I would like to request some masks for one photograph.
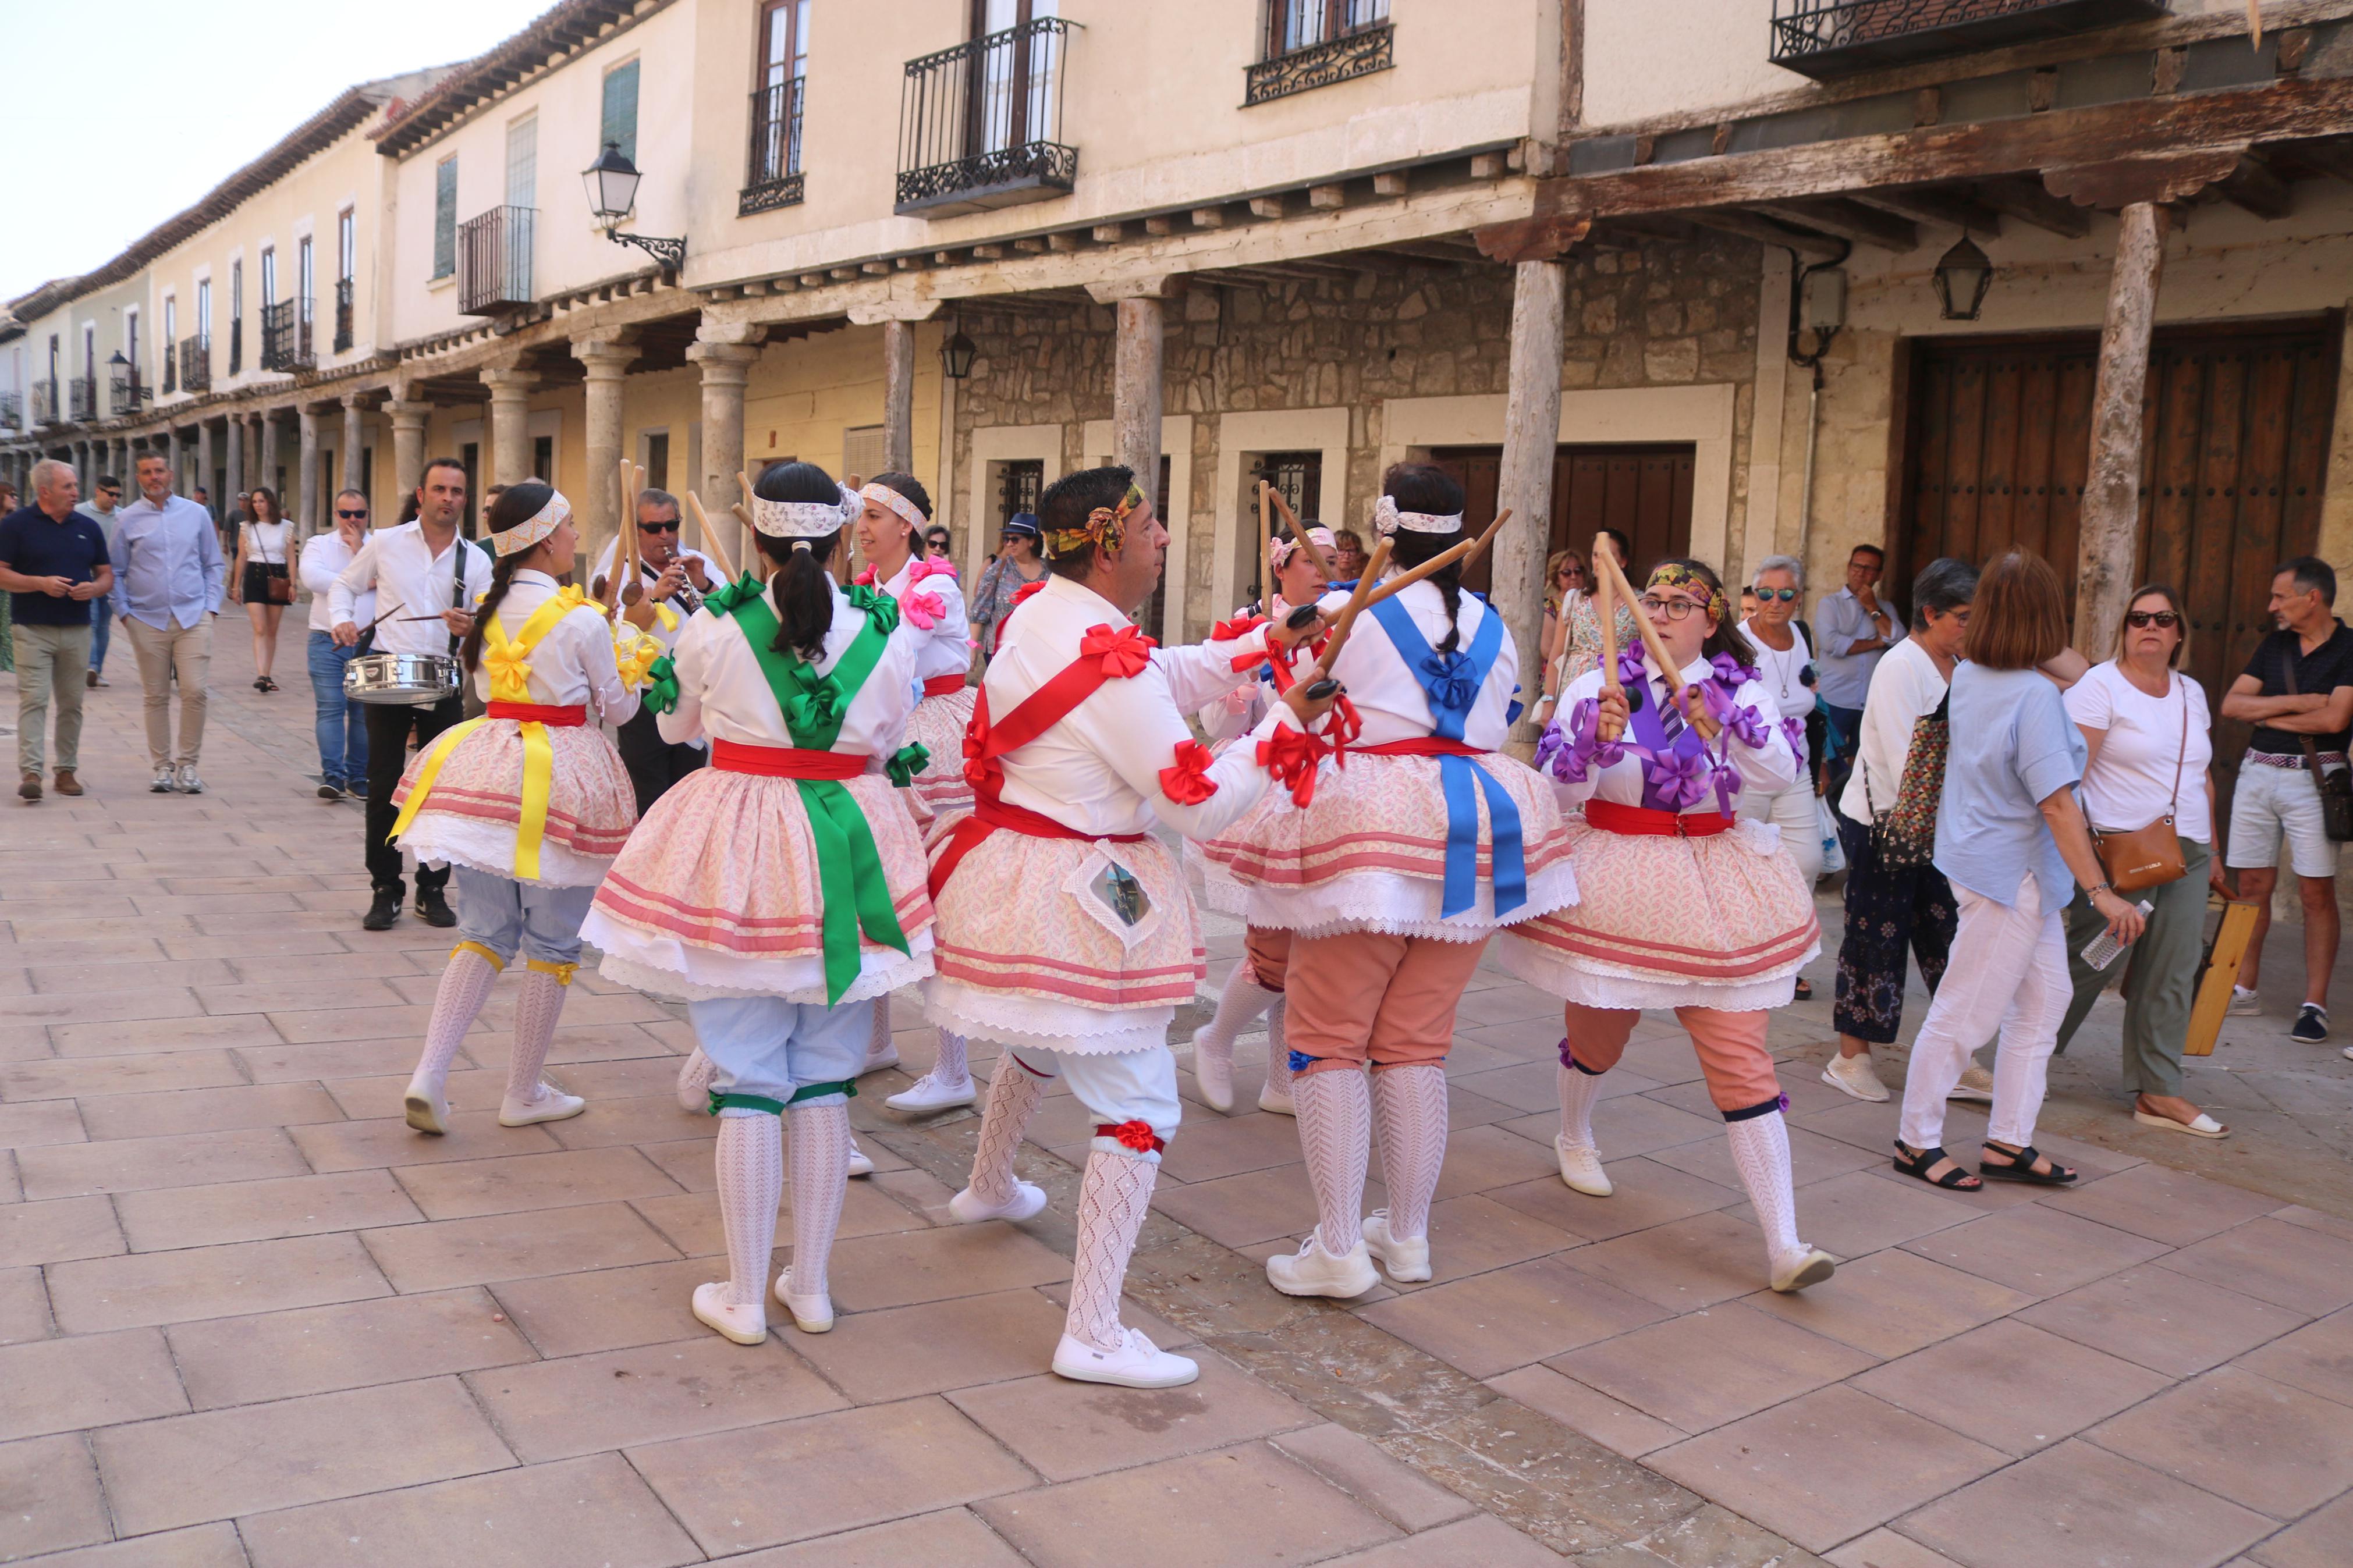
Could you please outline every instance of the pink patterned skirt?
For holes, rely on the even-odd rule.
[[[603,951],[602,973],[659,994],[694,999],[769,994],[797,1002],[825,1002],[821,880],[818,854],[797,780],[704,767],[664,794],[607,874],[583,927],[583,937]],[[910,984],[931,973],[933,913],[922,841],[901,791],[878,773],[841,781],[862,810],[876,844],[885,884],[909,952],[860,938],[860,975],[842,999],[860,1001]]]
[[[915,775],[910,788],[934,814],[944,816],[969,812],[974,803],[973,791],[964,776],[963,743],[978,693],[976,688],[965,686],[951,693],[924,697],[911,712],[906,726],[907,741],[925,746],[930,759],[924,771]]]
[[[525,752],[519,721],[489,718],[449,748],[430,791],[399,842],[423,863],[461,865],[513,879]],[[618,752],[599,728],[585,725],[545,725],[554,762],[537,886],[594,886],[628,839],[636,819],[635,795]],[[406,805],[425,758],[433,753],[438,742],[412,757],[393,798],[396,807]]]

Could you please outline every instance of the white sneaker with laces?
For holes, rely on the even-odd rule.
[[[992,1205],[982,1199],[968,1186],[955,1194],[947,1205],[951,1215],[958,1223],[970,1224],[994,1219],[1018,1221],[1032,1217],[1045,1207],[1047,1199],[1041,1189],[1027,1182],[1016,1180],[1012,1197],[1001,1205]]]
[[[892,1110],[908,1112],[926,1112],[974,1104],[976,1099],[976,1085],[967,1075],[960,1084],[944,1081],[934,1073],[927,1073],[907,1089],[885,1099],[885,1105]]]
[[[2261,1015],[2262,1007],[2258,992],[2234,984],[2227,1011],[2229,1015],[2246,1016]]]
[[[420,1068],[408,1084],[404,1097],[405,1117],[407,1125],[418,1131],[435,1135],[445,1135],[449,1129],[450,1110],[442,1084]]]
[[[741,1307],[727,1303],[728,1282],[719,1281],[702,1284],[693,1292],[691,1309],[696,1318],[732,1342],[744,1345],[758,1345],[766,1338],[764,1305],[756,1301]]]
[[[1318,1234],[1312,1231],[1294,1254],[1276,1254],[1266,1261],[1268,1279],[1276,1289],[1289,1295],[1348,1299],[1364,1294],[1378,1283],[1378,1275],[1372,1263],[1369,1248],[1362,1238],[1346,1255],[1335,1255],[1324,1248]]]
[[[509,1095],[502,1097],[499,1122],[502,1127],[515,1128],[569,1119],[584,1112],[586,1103],[584,1098],[567,1094],[543,1081],[536,1086],[533,1095],[526,1100]]]
[[[774,1287],[776,1299],[787,1309],[798,1331],[815,1335],[827,1332],[834,1327],[835,1312],[828,1295],[799,1295],[789,1290],[792,1270],[789,1267],[779,1273]]]
[[[1860,1100],[1870,1102],[1884,1102],[1890,1098],[1888,1090],[1878,1078],[1873,1062],[1867,1053],[1850,1058],[1835,1054],[1826,1065],[1821,1075],[1822,1081]]]
[[[846,1173],[849,1177],[871,1176],[876,1168],[871,1159],[860,1149],[853,1137],[850,1142]]]
[[[151,793],[165,794],[174,792],[175,788],[175,771],[168,766],[156,769],[151,786]]]
[[[1564,1136],[1556,1135],[1555,1146],[1562,1179],[1570,1189],[1597,1197],[1606,1197],[1614,1194],[1614,1185],[1606,1173],[1596,1146],[1569,1143]]]
[[[1412,1239],[1397,1238],[1390,1236],[1388,1211],[1377,1209],[1361,1223],[1365,1247],[1392,1280],[1403,1282],[1427,1281],[1432,1277],[1428,1237]]]
[[[1190,1384],[1198,1377],[1198,1367],[1192,1360],[1157,1350],[1147,1337],[1134,1329],[1123,1329],[1123,1343],[1117,1350],[1103,1351],[1065,1331],[1059,1342],[1050,1367],[1055,1373],[1068,1379],[1146,1389],[1173,1387]]]
[[[205,786],[193,763],[182,763],[178,769],[174,786],[181,794],[198,795],[205,792]]]
[[[1992,1100],[1993,1081],[1990,1070],[1972,1063],[1963,1073],[1947,1098],[1950,1100],[1990,1103]]]

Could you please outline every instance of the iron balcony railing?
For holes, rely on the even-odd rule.
[[[739,198],[739,216],[749,216],[798,203],[803,199],[802,140],[805,77],[763,88],[752,95],[746,181]]]
[[[73,378],[69,384],[69,419],[73,422],[89,422],[98,417],[98,384],[94,375]]]
[[[2168,0],[1775,0],[1770,58],[1774,65],[1820,79],[1962,53],[2067,36],[2168,14]]]
[[[52,378],[35,383],[32,388],[32,426],[36,427],[60,423],[58,382]]]
[[[354,279],[347,277],[339,279],[335,286],[335,311],[332,352],[339,354],[349,352],[353,348],[354,341]]]
[[[261,307],[261,350],[259,367],[264,371],[288,373],[308,370],[315,366],[311,300],[307,298],[291,298]]]
[[[23,400],[20,395],[13,392],[0,392],[0,428],[17,430],[26,428],[23,418]]]
[[[183,340],[178,346],[179,377],[181,387],[189,394],[200,394],[210,391],[210,371],[211,363],[209,336],[205,332]]]
[[[137,365],[127,363],[111,371],[111,412],[118,416],[134,413],[144,404],[152,401],[149,388],[142,384]]]
[[[1394,27],[1384,14],[1377,21],[1337,33],[1335,37],[1279,53],[1246,68],[1245,107],[1391,68],[1394,64]]]
[[[230,324],[227,373],[231,377],[241,374],[243,362],[242,341],[242,317],[232,317]]]
[[[535,208],[498,205],[460,225],[458,232],[459,309],[463,314],[485,315],[533,304],[533,237]]]
[[[948,216],[1068,194],[1074,186],[1079,150],[1062,141],[1062,101],[1069,36],[1075,24],[1059,17],[1042,17],[908,62],[904,68],[896,200],[897,213]]]

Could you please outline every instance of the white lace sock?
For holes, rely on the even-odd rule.
[[[1236,964],[1229,975],[1211,1020],[1195,1036],[1196,1051],[1229,1063],[1236,1037],[1281,997],[1282,993],[1261,986],[1247,958]]]
[[[1008,1203],[1014,1194],[1015,1158],[1028,1124],[1045,1095],[1046,1080],[1020,1067],[1010,1049],[1000,1052],[987,1100],[969,1184],[976,1197],[992,1205]]]
[[[937,1049],[934,1068],[930,1076],[944,1086],[967,1083],[970,1078],[966,1037],[941,1027],[937,1032]]]
[[[1155,1156],[1124,1149],[1092,1151],[1085,1166],[1078,1208],[1073,1281],[1066,1327],[1068,1332],[1100,1350],[1116,1351],[1124,1342],[1118,1306],[1125,1271],[1155,1183],[1158,1163]]]
[[[1786,1125],[1782,1113],[1777,1110],[1725,1124],[1733,1156],[1767,1246],[1769,1258],[1777,1262],[1807,1250],[1797,1235],[1791,1161]]]
[[[1448,1129],[1448,1094],[1444,1069],[1439,1065],[1388,1068],[1371,1074],[1371,1101],[1382,1150],[1391,1236],[1400,1240],[1418,1239],[1427,1235],[1430,1205],[1445,1158]]]
[[[849,1112],[845,1105],[788,1107],[794,1237],[791,1288],[794,1296],[828,1296],[828,1259],[839,1223],[845,1194],[850,1141]]]
[[[1278,994],[1267,1015],[1268,1042],[1267,1082],[1269,1092],[1288,1103],[1293,1075],[1289,1063],[1289,1049],[1287,1044],[1287,996]]]
[[[866,1063],[872,1063],[886,1054],[892,1047],[892,998],[886,994],[874,999],[871,1018],[870,1037],[866,1053]]]
[[[539,1099],[541,1078],[568,990],[569,976],[534,968],[527,970],[522,980],[506,1092],[508,1099],[520,1102],[531,1102]]]
[[[1590,1121],[1592,1109],[1599,1098],[1603,1076],[1585,1072],[1567,1063],[1564,1046],[1564,1059],[1556,1070],[1560,1112],[1560,1131],[1563,1141],[1570,1145],[1590,1149],[1596,1146]]]
[[[1371,1123],[1370,1093],[1364,1070],[1352,1067],[1295,1075],[1292,1084],[1303,1157],[1319,1211],[1318,1233],[1325,1250],[1336,1256],[1350,1253],[1361,1239],[1362,1203],[1368,1163]]]
[[[727,1302],[732,1306],[765,1308],[777,1213],[785,1182],[781,1121],[774,1113],[731,1106],[722,1110],[716,1152],[716,1173],[730,1266]]]
[[[453,1058],[487,998],[499,973],[498,967],[471,946],[461,946],[452,952],[438,987],[418,1072],[428,1073],[437,1088],[446,1081]]]

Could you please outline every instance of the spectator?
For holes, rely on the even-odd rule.
[[[332,527],[301,544],[296,556],[301,583],[311,596],[308,620],[307,665],[314,697],[315,728],[322,766],[318,797],[330,800],[364,792],[369,765],[364,704],[349,701],[344,693],[344,672],[356,649],[338,643],[332,634],[332,598],[335,579],[358,553],[369,531],[370,505],[358,490],[345,489],[334,496]],[[375,594],[369,591],[355,597],[353,612],[358,625],[374,621]]]
[[[2337,847],[2327,835],[2314,766],[2331,773],[2348,767],[2348,730],[2353,730],[2353,636],[2332,612],[2337,583],[2332,567],[2315,557],[2299,557],[2283,563],[2274,573],[2269,607],[2276,626],[2222,699],[2221,716],[2255,724],[2236,783],[2226,858],[2241,899],[2256,903],[2256,923],[2229,1008],[2234,1014],[2259,1014],[2259,963],[2269,929],[2280,842],[2284,835],[2305,919],[2306,997],[2289,1034],[2299,1042],[2316,1044],[2327,1040],[2327,986],[2339,947],[2342,922],[2336,900]]]
[[[453,657],[472,623],[471,608],[489,589],[492,571],[487,553],[459,537],[459,523],[466,510],[468,485],[461,464],[441,457],[427,463],[415,495],[417,521],[371,534],[332,586],[330,616],[333,639],[340,647],[356,647],[362,635],[358,601],[372,589],[384,600],[373,642],[376,651]],[[462,700],[456,693],[431,706],[377,703],[364,705],[368,766],[364,854],[374,893],[363,929],[387,931],[398,918],[405,890],[402,852],[388,840],[397,814],[393,799],[405,766],[410,739],[424,747],[462,717]],[[445,895],[450,868],[417,866],[416,912],[429,925],[447,929],[458,923]]]
[[[94,500],[79,503],[76,509],[98,525],[106,540],[110,561],[119,558],[120,551],[115,526],[123,485],[118,477],[101,476],[94,482]],[[91,601],[91,647],[85,684],[91,689],[110,685],[102,677],[102,668],[109,649],[111,627],[113,617],[111,598],[102,593]]]
[[[90,657],[90,602],[111,589],[113,575],[103,529],[78,508],[79,479],[69,464],[43,458],[31,470],[37,501],[0,519],[0,586],[11,594],[13,643],[19,696],[17,743],[21,798],[32,803],[41,798],[48,710],[55,705],[56,789],[63,795],[79,796],[78,749]]]
[[[1871,680],[1883,654],[1904,637],[1891,609],[1878,599],[1876,586],[1883,568],[1884,552],[1868,543],[1856,546],[1850,553],[1844,587],[1818,605],[1815,620],[1820,635],[1820,700],[1831,725],[1830,745],[1835,758],[1829,773],[1829,789],[1834,796],[1843,789],[1855,751]]]
[[[112,592],[113,607],[136,656],[142,685],[153,793],[203,793],[196,768],[206,721],[213,616],[219,611],[227,569],[210,517],[192,501],[174,494],[173,468],[163,453],[150,451],[138,458],[134,475],[142,498],[121,510],[116,529],[122,554]],[[170,703],[175,676],[180,694],[179,742],[174,752]]]
[[[11,595],[0,591],[0,671],[10,671],[14,669],[11,603]],[[19,509],[18,491],[13,484],[0,481],[0,519]]]
[[[1931,563],[1915,581],[1912,632],[1873,672],[1860,739],[1859,763],[1837,803],[1837,825],[1848,863],[1844,930],[1836,972],[1833,1020],[1841,1049],[1823,1069],[1823,1081],[1859,1100],[1882,1102],[1889,1097],[1875,1070],[1869,1047],[1895,1042],[1901,1024],[1907,951],[1916,959],[1923,984],[1934,997],[1946,971],[1957,920],[1947,876],[1932,862],[1887,865],[1873,840],[1872,826],[1878,815],[1893,812],[1912,770],[1916,725],[1939,712],[1966,639],[1978,578],[1974,567],[1947,557]],[[1972,1066],[1956,1085],[1956,1098],[1990,1099],[1991,1075]],[[1916,787],[1935,798],[1942,790],[1942,763],[1924,760]]]
[[[641,582],[622,587],[626,618],[671,651],[690,611],[681,613],[681,586],[702,595],[722,585],[716,564],[702,552],[682,548],[680,502],[667,491],[649,489],[638,493],[636,507]],[[643,706],[616,731],[617,748],[630,779],[640,819],[670,786],[706,763],[706,752],[693,743],[664,742],[653,709]],[[619,544],[617,538],[596,563],[589,589],[590,597],[605,603]]]
[[[1741,628],[1757,653],[1757,677],[1773,694],[1801,765],[1799,776],[1787,787],[1768,795],[1745,790],[1738,803],[1741,816],[1772,824],[1779,830],[1785,849],[1794,858],[1810,893],[1821,872],[1824,853],[1821,818],[1810,773],[1802,766],[1809,754],[1804,741],[1807,721],[1815,704],[1817,679],[1810,638],[1793,623],[1802,585],[1801,565],[1791,556],[1766,557],[1755,573],[1756,614]],[[1811,1000],[1810,984],[1801,975],[1796,981],[1795,1000]]]
[[[293,539],[274,491],[259,487],[251,492],[252,519],[239,526],[232,581],[237,583],[251,631],[257,691],[266,693],[281,689],[271,677],[280,621],[291,596],[290,556]],[[287,583],[285,589],[273,588],[276,583]]]
[[[2122,1045],[2124,1087],[2134,1093],[2136,1121],[2209,1138],[2226,1137],[2228,1130],[2181,1096],[2181,1058],[2196,990],[2208,887],[2228,891],[2211,849],[2214,812],[2209,712],[2201,685],[2176,671],[2189,624],[2173,589],[2153,584],[2136,590],[2117,634],[2116,658],[2093,668],[2069,690],[2064,702],[2089,751],[2082,790],[2094,831],[2128,832],[2162,823],[2170,826],[2183,860],[2181,876],[2126,898],[2152,903],[2145,933],[2129,953]],[[2080,954],[2106,923],[2080,893],[2067,910],[2065,932],[2074,995],[2057,1037],[2063,1052],[2114,970],[2094,969]]]
[[[2063,594],[2057,576],[2039,556],[2013,548],[1983,573],[1960,666],[1953,671],[1948,697],[1950,742],[1936,832],[1936,864],[1952,884],[1959,911],[1950,969],[1913,1045],[1894,1168],[1935,1186],[1974,1191],[1984,1177],[2047,1185],[2072,1184],[2078,1173],[2038,1153],[2031,1142],[2057,1032],[2071,999],[2063,919],[2073,875],[2116,941],[2132,942],[2144,928],[2141,913],[2110,886],[2101,868],[2073,789],[2082,778],[2087,751],[2055,683],[2039,668],[2065,650],[2067,630]],[[1977,1178],[1967,1174],[1941,1148],[1944,1103],[1975,1049],[1999,1029],[1990,1117]]]
[[[926,531],[926,546],[928,553],[944,559],[948,558],[951,540],[948,530],[943,526],[934,525]]]
[[[1368,561],[1368,556],[1361,539],[1353,530],[1334,530],[1334,567],[1337,574],[1335,582],[1354,583],[1362,573]]]
[[[1047,568],[1039,552],[1043,538],[1036,515],[1024,512],[1015,514],[1004,526],[999,554],[985,573],[969,602],[970,621],[976,644],[986,653],[994,651],[998,628],[1022,587],[1043,581]]]
[[[1588,594],[1572,605],[1567,619],[1567,645],[1556,679],[1559,689],[1599,666],[1604,643],[1592,596]],[[1613,615],[1618,647],[1622,649],[1639,646],[1640,634],[1631,604],[1616,603]],[[1618,529],[1604,529],[1601,532],[1609,541],[1621,572],[1631,572],[1630,540]],[[1599,575],[1598,563],[1588,575]]]
[[[1568,619],[1587,591],[1587,574],[1583,558],[1575,549],[1555,552],[1546,563],[1545,613],[1540,644],[1543,664],[1541,695],[1530,720],[1540,729],[1552,721],[1562,680],[1561,669],[1567,646]]]

